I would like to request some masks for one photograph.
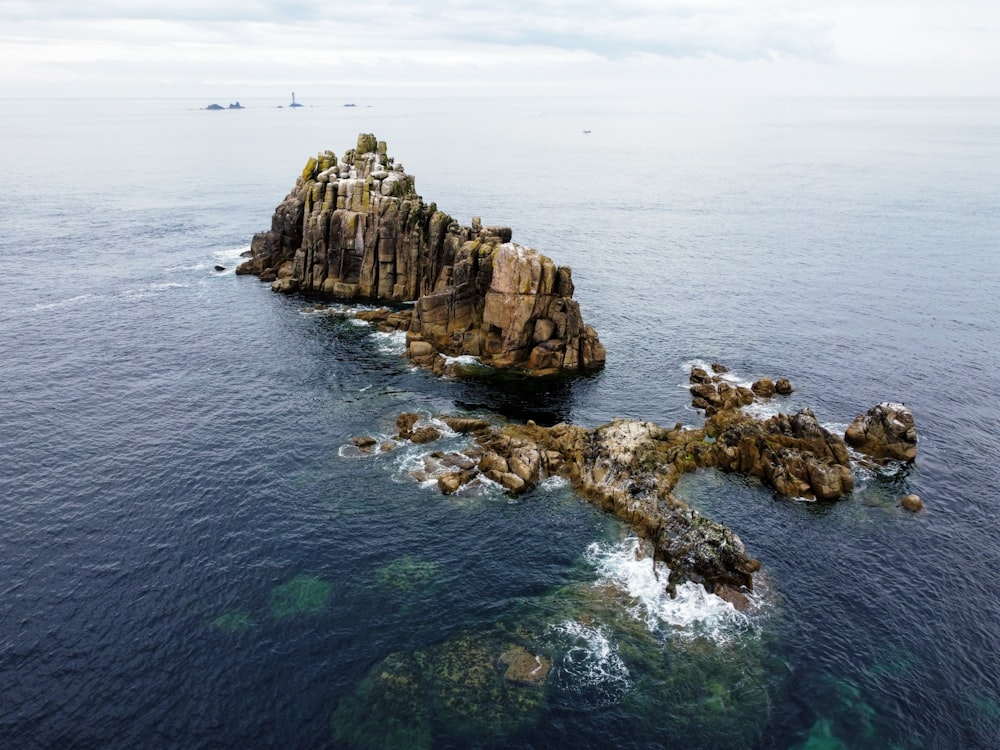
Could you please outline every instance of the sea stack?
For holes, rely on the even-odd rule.
[[[472,355],[494,368],[521,370],[534,376],[601,368],[605,361],[605,350],[593,328],[585,325],[574,292],[572,272],[533,249],[513,243],[509,226],[484,226],[478,217],[465,227],[415,193],[414,180],[387,152],[386,143],[369,134],[360,134],[356,146],[339,158],[330,150],[309,159],[290,193],[273,213],[271,230],[253,236],[252,257],[237,272],[257,275],[277,292],[299,292],[322,297],[385,303],[400,307],[395,326],[407,331],[408,355],[427,367],[444,356]]]

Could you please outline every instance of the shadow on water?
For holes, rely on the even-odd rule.
[[[540,425],[549,426],[569,420],[573,404],[599,375],[569,375],[540,379],[518,374],[490,371],[466,374],[460,382],[464,394],[454,400],[458,408],[470,411],[487,410],[498,413],[508,419],[522,421],[533,420]]]
[[[440,380],[428,372],[425,377],[430,381],[437,381],[439,387],[452,392],[456,408],[468,411],[489,411],[515,421],[533,420],[540,425],[549,426],[569,420],[574,406],[600,377],[600,373],[569,374],[542,378],[533,377],[521,372],[503,371],[476,364],[462,365],[457,376]],[[350,362],[352,367],[361,370],[377,370],[384,375],[386,370],[403,370],[412,367],[403,356],[405,347],[399,334],[394,344],[391,337],[383,338],[380,345],[373,345],[374,336],[386,336],[353,318],[348,312],[326,311],[324,315],[318,317],[319,326],[312,328],[313,332],[322,332],[321,338],[337,358]]]

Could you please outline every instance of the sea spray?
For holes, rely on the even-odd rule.
[[[612,705],[618,702],[631,685],[630,673],[605,627],[593,624],[587,625],[577,620],[567,620],[553,626],[550,631],[561,653],[558,663],[558,689],[566,698],[590,708]]]
[[[643,622],[651,633],[689,637],[707,637],[722,644],[752,626],[752,619],[722,599],[707,592],[701,585],[690,582],[677,586],[675,597],[671,598],[664,588],[671,572],[663,562],[655,562],[641,553],[642,543],[638,538],[630,537],[614,545],[595,543],[588,547],[587,558],[594,566],[602,584],[610,584],[625,594],[630,599],[629,611],[632,617]]]

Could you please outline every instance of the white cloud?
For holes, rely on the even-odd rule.
[[[505,93],[585,93],[600,84],[613,91],[708,87],[707,93],[756,93],[783,86],[788,93],[850,93],[851,86],[868,91],[870,81],[883,80],[884,93],[947,93],[951,80],[956,93],[967,93],[974,67],[979,93],[1000,94],[1000,4],[983,0],[955,0],[946,7],[926,0],[877,0],[875,5],[857,0],[681,0],[601,2],[590,0],[442,0],[432,3],[374,0],[363,3],[227,0],[129,2],[117,0],[23,2],[0,0],[0,94],[67,93],[123,94],[148,93],[150,82],[172,87],[169,93],[199,95],[208,86],[281,86],[297,81],[382,88],[449,85]],[[935,90],[925,90],[930,66],[935,65]],[[72,93],[53,85],[72,81]],[[682,70],[687,83],[670,79]]]

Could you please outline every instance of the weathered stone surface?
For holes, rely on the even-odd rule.
[[[845,433],[845,441],[857,450],[875,459],[891,459],[909,462],[915,460],[917,447],[917,435],[914,418],[909,408],[900,403],[883,402],[873,407],[865,414],[857,416]]]
[[[351,442],[357,447],[362,450],[373,450],[377,443],[377,442],[374,438],[367,436],[356,436],[351,438]]]
[[[518,368],[536,376],[603,367],[607,355],[594,328],[585,325],[575,300],[571,271],[534,250],[512,242],[510,227],[484,226],[478,218],[465,228],[433,204],[427,205],[414,190],[414,180],[387,156],[385,145],[370,134],[360,134],[356,145],[339,159],[329,150],[308,161],[292,191],[275,210],[270,231],[258,233],[253,239],[250,259],[237,268],[240,274],[252,273],[272,282],[273,291],[414,304],[412,314],[406,320],[406,330],[420,337],[409,341],[407,353],[415,363],[438,372],[445,368],[437,353],[449,356],[471,355],[496,368]]]

